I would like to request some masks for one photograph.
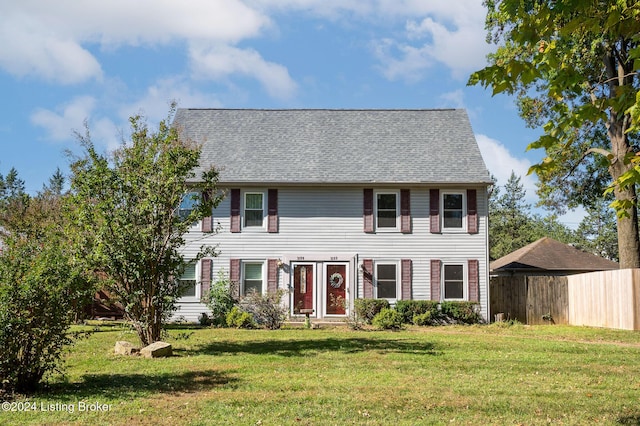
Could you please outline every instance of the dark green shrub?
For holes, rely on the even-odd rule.
[[[426,300],[401,300],[396,303],[395,309],[402,315],[404,323],[411,323],[415,324],[414,317],[429,313],[431,318],[434,319],[439,315],[438,306],[438,302]]]
[[[229,327],[242,328],[255,328],[256,325],[253,317],[249,312],[242,311],[239,307],[235,306],[226,314],[226,323]]]
[[[383,330],[400,330],[403,326],[403,316],[394,309],[390,308],[382,308],[378,314],[376,314],[372,320],[372,325],[377,328]]]
[[[281,328],[286,319],[288,310],[281,302],[284,293],[283,289],[278,291],[264,295],[260,293],[253,292],[244,298],[240,303],[243,310],[251,314],[256,323],[260,326],[272,330]]]
[[[226,316],[238,302],[234,296],[236,284],[231,282],[224,272],[223,270],[219,271],[217,280],[213,283],[209,291],[202,298],[203,301],[211,311],[211,316],[209,317],[210,323],[215,326],[224,326],[226,323]]]
[[[479,312],[479,304],[475,302],[441,302],[441,315],[451,320],[452,323],[475,324],[482,323],[483,319]]]
[[[0,254],[0,399],[10,398],[15,393],[33,393],[46,375],[61,369],[64,348],[75,340],[68,332],[79,308],[84,306],[93,292],[84,277],[82,269],[75,264],[67,251],[69,245],[53,241],[40,243],[36,240],[22,239],[18,237],[5,239],[3,250]]]
[[[367,323],[367,324],[371,324],[373,319],[382,309],[390,307],[389,302],[385,299],[356,299],[354,302],[354,310],[357,316]]]

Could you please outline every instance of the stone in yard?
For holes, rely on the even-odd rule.
[[[137,354],[140,350],[132,345],[130,342],[124,341],[117,341],[115,345],[114,351],[116,355],[130,355]]]
[[[141,349],[140,352],[141,355],[147,358],[151,358],[166,357],[172,356],[172,346],[165,342],[155,342]]]

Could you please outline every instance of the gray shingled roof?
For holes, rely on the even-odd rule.
[[[490,271],[494,272],[505,271],[530,270],[562,272],[580,271],[584,272],[619,269],[618,263],[600,257],[580,250],[547,237],[544,237],[532,243],[494,261],[490,265]]]
[[[220,182],[225,183],[323,183],[328,184],[351,183],[471,183],[484,184],[492,182],[482,158],[465,111],[458,109],[418,110],[283,110],[178,109],[174,121],[182,135],[202,145],[201,168],[213,165],[221,169]],[[195,171],[199,177],[202,169]]]

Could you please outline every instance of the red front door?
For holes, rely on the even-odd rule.
[[[294,285],[293,298],[293,314],[300,314],[300,309],[314,309],[314,287],[315,283],[314,264],[294,264],[293,271],[294,277],[293,281]]]
[[[331,315],[346,315],[347,294],[346,292],[347,284],[347,268],[345,264],[326,264],[326,276],[325,313]]]

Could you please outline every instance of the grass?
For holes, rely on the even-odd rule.
[[[640,333],[601,329],[555,326],[509,327],[489,326],[414,328],[399,332],[351,331],[345,328],[325,329],[296,329],[272,331],[223,329],[173,329],[169,332],[176,356],[153,360],[134,357],[117,357],[111,353],[116,340],[137,341],[134,335],[118,328],[104,328],[77,342],[67,356],[66,375],[51,377],[47,391],[17,402],[31,404],[32,411],[0,412],[0,424],[56,425],[60,424],[195,425],[237,424],[241,425],[448,424],[640,424]],[[108,407],[108,411],[78,411],[84,403],[86,408]]]

